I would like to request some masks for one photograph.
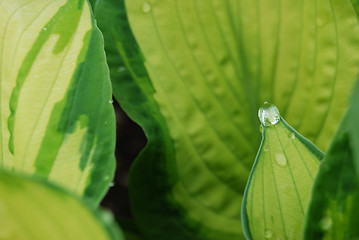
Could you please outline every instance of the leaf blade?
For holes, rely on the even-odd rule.
[[[224,195],[223,199],[241,199],[244,187],[255,152],[255,147],[259,142],[256,115],[258,105],[267,99],[288,110],[284,117],[306,136],[325,149],[344,110],[343,105],[357,73],[358,58],[350,53],[348,49],[357,49],[353,44],[358,37],[357,17],[348,4],[342,7],[337,3],[325,2],[319,8],[315,2],[303,1],[292,2],[282,1],[273,3],[245,1],[232,1],[189,2],[181,1],[126,1],[128,20],[121,4],[117,5],[112,1],[99,1],[98,10],[103,3],[102,16],[115,14],[107,35],[115,42],[133,78],[118,79],[114,83],[119,101],[130,115],[143,126],[150,143],[134,165],[131,174],[132,188],[143,191],[132,191],[133,208],[141,229],[154,239],[177,236],[185,238],[231,239],[243,237],[240,229],[232,227],[231,217],[236,218],[239,225],[240,206],[220,204],[220,200],[200,192],[208,186],[213,186],[213,195]],[[339,40],[335,39],[333,14],[343,14],[338,22],[346,22],[338,32]],[[318,125],[328,118],[330,123],[324,127],[322,133],[314,132],[310,125],[313,121]],[[331,14],[321,28],[317,27],[315,13],[320,10],[320,17]],[[213,227],[214,218],[226,217],[228,222]],[[333,61],[340,63],[340,74],[334,75]],[[140,91],[146,96],[139,101],[130,96]],[[145,208],[143,199],[150,199],[150,207]],[[163,229],[162,233],[153,230],[156,226]],[[306,23],[302,30],[297,20]],[[354,35],[349,36],[345,33],[349,28]],[[171,219],[172,215],[180,216],[181,220]],[[208,217],[212,212],[218,213],[216,217]],[[323,87],[320,97],[315,94]],[[192,176],[204,177],[199,181]],[[149,178],[155,178],[154,182],[148,183]],[[106,11],[106,4],[113,7]],[[332,103],[328,115],[326,109]],[[343,59],[348,59],[346,68]],[[127,42],[129,34],[132,42]],[[153,115],[152,119],[142,119]],[[303,115],[304,110],[311,114]],[[199,210],[198,203],[204,207]],[[116,14],[115,8],[121,8]],[[156,149],[163,146],[163,151]]]
[[[8,239],[42,239],[46,238],[57,239],[77,239],[81,238],[92,239],[123,239],[120,230],[113,223],[112,217],[100,215],[100,212],[88,207],[77,198],[60,188],[38,179],[37,180],[7,172],[1,171],[0,176],[0,189],[1,195],[0,199],[1,227],[1,238]]]
[[[337,131],[326,156],[323,160],[313,187],[312,197],[306,220],[306,227],[303,235],[308,239],[353,239],[357,237],[359,232],[356,227],[358,223],[357,216],[359,210],[355,202],[359,200],[358,163],[358,151],[357,153],[358,135],[357,124],[359,117],[359,113],[357,105],[359,89],[358,83],[354,89],[350,105]]]
[[[301,239],[305,213],[310,197],[311,186],[313,183],[319,164],[319,160],[323,157],[323,153],[286,123],[282,118],[279,122],[271,126],[263,127],[263,136],[261,145],[249,179],[247,185],[242,206],[242,222],[244,222],[244,229],[247,238],[252,239],[281,238]]]
[[[78,194],[90,199],[97,205],[107,189],[114,172],[114,133],[115,123],[111,100],[111,91],[107,67],[102,46],[102,36],[95,24],[87,1],[65,1],[3,1],[0,7],[3,13],[0,28],[2,35],[0,55],[1,75],[0,79],[1,89],[1,164],[7,169],[38,175],[65,186]],[[95,176],[102,180],[95,180]]]

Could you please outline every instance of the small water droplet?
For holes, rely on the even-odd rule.
[[[116,183],[113,182],[109,183],[109,187],[113,187],[115,184]]]
[[[125,70],[126,68],[123,66],[119,66],[117,69],[118,72],[121,72]]]
[[[269,149],[266,145],[263,149],[265,152],[269,151]]]
[[[267,102],[264,102],[263,106],[260,108],[258,112],[258,116],[262,124],[267,127],[268,126],[270,126],[274,125],[279,122],[280,118],[280,114],[278,108],[274,105]]]
[[[295,139],[295,134],[293,133],[289,133],[288,138],[289,136],[290,141],[291,140]]]
[[[44,27],[43,30],[47,31],[46,30],[48,29]]]
[[[262,134],[263,132],[263,128],[261,124],[259,127],[259,130]]]
[[[268,229],[266,229],[264,235],[266,239],[268,239],[272,237],[273,235],[272,231]]]
[[[109,103],[112,104],[113,102],[113,100],[109,100]]]
[[[144,3],[143,3],[142,7],[142,11],[145,13],[147,13],[151,11],[151,7],[150,3],[146,2]]]
[[[284,167],[287,165],[287,161],[285,155],[282,153],[276,153],[275,155],[275,159],[279,166]]]
[[[319,225],[322,230],[327,231],[331,228],[333,221],[332,223],[332,218],[328,216],[323,217],[320,221],[319,224]]]

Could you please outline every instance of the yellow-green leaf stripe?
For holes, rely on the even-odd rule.
[[[51,180],[97,203],[103,196],[113,175],[114,167],[114,147],[115,129],[108,69],[106,63],[102,36],[95,23],[88,2],[83,0],[57,0],[53,1],[39,0],[21,0],[17,1],[3,0],[0,3],[0,122],[0,166],[6,169],[37,175]]]

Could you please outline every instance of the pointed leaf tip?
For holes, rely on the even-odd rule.
[[[280,116],[277,108],[273,105],[266,103],[259,109],[259,117],[263,125],[262,142],[247,185],[242,206],[242,216],[243,226],[245,234],[248,239],[269,239],[267,238],[301,239],[304,220],[304,216],[309,200],[314,177],[318,169],[319,161],[322,157],[323,153],[286,123]]]

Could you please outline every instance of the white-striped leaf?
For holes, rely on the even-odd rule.
[[[110,84],[103,46],[102,35],[95,25],[88,2],[83,0],[57,0],[53,1],[43,0],[1,0],[0,5],[0,78],[0,164],[3,168],[33,174],[47,178],[97,203],[106,191],[114,170],[114,115],[112,105]]]

